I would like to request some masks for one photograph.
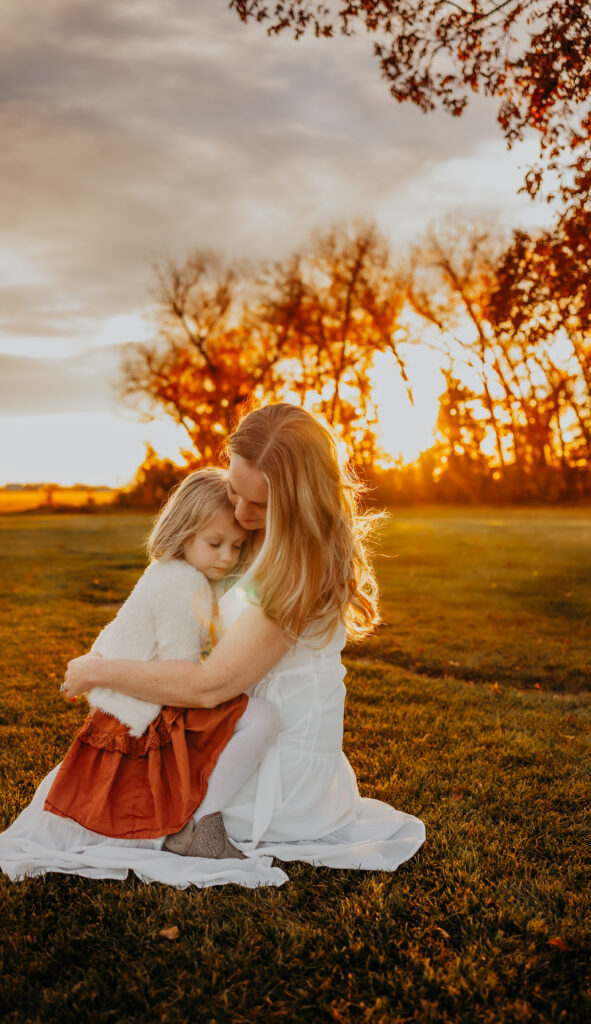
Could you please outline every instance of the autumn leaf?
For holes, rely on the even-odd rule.
[[[564,942],[560,936],[556,936],[547,940],[547,944],[561,951],[568,951],[569,949],[568,945]]]
[[[178,939],[180,933],[179,928],[176,924],[167,928],[163,928],[158,932],[159,936],[166,938],[172,941]]]

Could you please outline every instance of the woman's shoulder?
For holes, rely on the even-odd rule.
[[[340,652],[345,647],[347,640],[347,634],[345,624],[340,620],[325,632],[321,632],[311,624],[301,635],[296,644],[320,655],[324,656],[328,653]]]
[[[220,604],[231,605],[237,602],[241,605],[246,606],[250,604],[260,605],[259,588],[248,571],[240,575],[228,575],[218,585],[220,589],[217,595],[220,601]]]

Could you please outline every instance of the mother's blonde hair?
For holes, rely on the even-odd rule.
[[[268,485],[268,505],[265,542],[252,569],[263,611],[291,636],[296,637],[306,630],[311,638],[321,639],[332,633],[339,622],[344,621],[350,639],[362,639],[380,621],[377,609],[377,585],[368,559],[366,541],[377,516],[361,512],[359,502],[362,485],[339,457],[340,442],[332,429],[318,418],[300,408],[287,404],[275,404],[253,410],[245,416],[229,439],[229,453],[240,456],[265,475]]]

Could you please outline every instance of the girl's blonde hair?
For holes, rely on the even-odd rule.
[[[171,492],[159,515],[147,542],[147,549],[150,561],[162,560],[166,561],[183,557],[185,544],[197,533],[206,528],[216,514],[227,509],[234,511],[228,497],[227,471],[217,468],[207,468],[190,473]]]
[[[341,444],[333,430],[310,413],[289,404],[275,404],[253,410],[245,416],[228,440],[229,453],[243,458],[264,474],[268,484],[268,504],[265,542],[252,568],[262,609],[292,637],[299,637],[305,629],[311,639],[321,640],[332,633],[339,622],[344,621],[349,638],[362,639],[380,621],[377,606],[377,585],[368,557],[366,541],[378,516],[360,511],[361,483],[340,457]]]

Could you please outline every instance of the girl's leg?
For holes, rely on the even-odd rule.
[[[279,714],[277,708],[267,701],[250,697],[246,709],[238,721],[233,735],[218,758],[217,763],[209,778],[207,794],[192,818],[195,823],[207,815],[219,811],[227,806],[249,776],[253,773],[276,738],[279,731]]]

